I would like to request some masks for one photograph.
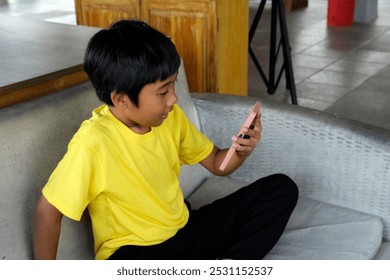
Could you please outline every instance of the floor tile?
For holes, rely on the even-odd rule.
[[[369,43],[365,45],[362,49],[369,50],[371,50],[383,52],[389,52],[390,54],[390,31],[382,35],[378,38],[373,40]]]
[[[331,105],[331,103],[328,103],[316,100],[311,99],[307,99],[299,97],[298,99],[298,103],[300,107],[301,106],[312,109],[320,111],[323,111]]]
[[[320,101],[328,104],[332,104],[336,102],[346,95],[354,89],[354,87],[349,87],[342,85],[327,84],[311,82],[307,80],[297,84],[296,88],[300,98],[310,99],[316,101]]]
[[[374,63],[363,61],[355,61],[344,59],[340,59],[340,60],[330,65],[326,68],[325,69],[327,70],[341,72],[349,72],[365,74],[370,75],[374,75],[381,71],[381,70],[385,68],[385,65],[378,63]]]
[[[378,71],[377,76],[381,76],[390,77],[390,66],[388,66],[386,67],[379,72]]]
[[[370,76],[366,74],[357,73],[349,72],[343,72],[341,73],[337,71],[325,70],[318,72],[307,79],[306,81],[323,84],[336,85],[341,86],[352,87],[354,88],[359,86],[369,78]]]
[[[343,49],[331,47],[329,45],[329,41],[327,40],[314,45],[313,45],[306,49],[301,52],[301,54],[310,56],[312,55],[316,56],[332,58],[337,59],[341,58],[350,52],[351,52],[351,48],[345,48]]]
[[[313,68],[322,69],[328,66],[333,63],[338,59],[336,58],[328,57],[324,57],[316,55],[312,55],[299,53],[300,54],[295,54],[292,58],[293,66],[304,66]]]
[[[389,65],[390,63],[390,52],[386,52],[374,51],[361,49],[353,52],[347,55],[346,55],[345,59],[370,62],[380,63],[385,65]]]
[[[384,128],[390,129],[390,112],[389,108],[390,100],[390,92],[382,92],[362,89],[362,87],[353,91],[336,103],[325,110],[334,113],[340,116],[356,120]]]
[[[374,91],[388,92],[389,96],[390,94],[389,86],[390,87],[389,77],[380,75],[377,75],[370,78],[361,85],[362,90],[363,89],[366,89]],[[390,112],[390,103],[387,104],[388,106]]]
[[[302,66],[295,66],[293,69],[293,73],[295,80],[296,83],[298,84],[318,72],[320,70],[317,68],[308,67]]]

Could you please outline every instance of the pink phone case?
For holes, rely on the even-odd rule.
[[[251,110],[247,118],[243,124],[242,127],[250,127],[260,109],[261,103],[258,101],[257,101]],[[225,157],[225,158],[219,168],[220,170],[224,170],[233,155],[235,151],[235,149],[232,144],[229,149]],[[246,136],[239,132],[237,135],[242,138]]]

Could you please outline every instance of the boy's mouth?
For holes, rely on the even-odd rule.
[[[167,118],[168,114],[173,110],[173,107],[169,109],[169,111],[163,114],[162,115],[162,116],[164,119]]]

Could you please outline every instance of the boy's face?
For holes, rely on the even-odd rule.
[[[175,93],[174,84],[177,78],[177,74],[168,77],[166,80],[145,85],[142,89],[139,95],[139,103],[137,108],[125,95],[124,97],[126,104],[120,115],[115,114],[124,124],[137,133],[145,133],[149,131],[151,127],[155,127],[161,125],[163,121],[167,118],[169,112],[173,109],[173,105],[178,101],[178,99]]]

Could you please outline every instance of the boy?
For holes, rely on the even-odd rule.
[[[36,207],[34,233],[34,255],[36,259],[55,259],[63,215],[78,221],[87,206],[91,217],[95,244],[96,259],[209,259],[222,258],[245,259],[262,259],[274,245],[283,231],[297,200],[297,186],[285,175],[275,175],[261,179],[229,196],[192,212],[184,199],[178,181],[180,164],[201,164],[215,175],[226,175],[238,168],[251,153],[260,139],[261,129],[260,112],[251,128],[244,127],[240,130],[251,138],[245,139],[234,137],[236,153],[224,171],[220,171],[219,167],[227,151],[218,148],[192,125],[178,106],[174,86],[180,62],[180,58],[172,42],[164,35],[144,23],[133,20],[121,20],[108,29],[100,31],[91,38],[86,51],[84,65],[99,98],[106,104],[94,110],[92,117],[83,123],[70,142],[67,152],[51,176]]]

